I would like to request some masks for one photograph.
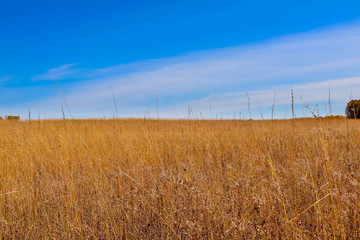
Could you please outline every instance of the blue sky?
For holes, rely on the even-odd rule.
[[[99,117],[111,117],[115,114],[113,95],[116,99],[119,117],[156,117],[156,98],[158,98],[159,115],[166,118],[187,117],[190,105],[193,117],[248,118],[247,93],[251,98],[251,118],[261,118],[260,109],[265,119],[271,117],[271,106],[276,92],[274,116],[278,118],[290,117],[291,107],[291,85],[294,89],[297,116],[311,116],[304,106],[304,100],[315,109],[317,104],[320,114],[329,113],[328,99],[330,90],[333,114],[343,114],[346,103],[350,98],[360,98],[360,3],[356,1],[191,1],[71,1],[64,0],[36,1],[24,0],[20,1],[0,1],[0,115],[16,115],[27,116],[29,107],[34,118],[40,117],[57,118],[62,116],[60,105],[64,105],[66,116],[70,116],[51,74],[55,76],[67,101],[73,116],[78,118]]]

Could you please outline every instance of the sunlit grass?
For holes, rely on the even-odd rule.
[[[60,239],[103,238],[126,239],[278,239],[283,238],[296,239],[354,239],[360,237],[360,139],[359,135],[360,123],[352,120],[312,119],[280,121],[238,121],[130,120],[80,120],[19,122],[9,121],[0,121],[0,238],[29,239],[55,238]]]

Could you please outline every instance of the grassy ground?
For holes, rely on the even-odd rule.
[[[314,120],[304,119],[283,121],[211,121],[97,120],[38,121],[26,122],[0,121],[0,238],[31,239],[106,239],[296,239],[354,239],[360,237],[360,121],[344,120]]]

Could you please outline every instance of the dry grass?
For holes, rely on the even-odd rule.
[[[354,239],[360,237],[360,122],[349,120],[305,120],[291,121],[185,121],[135,120],[83,120],[16,122],[0,121],[0,238],[11,239],[49,239],[212,239]]]

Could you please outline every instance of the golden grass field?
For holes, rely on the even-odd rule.
[[[360,121],[352,120],[307,119],[263,121],[207,120],[165,120],[130,119],[126,120],[86,120],[0,121],[0,239],[360,239]]]

